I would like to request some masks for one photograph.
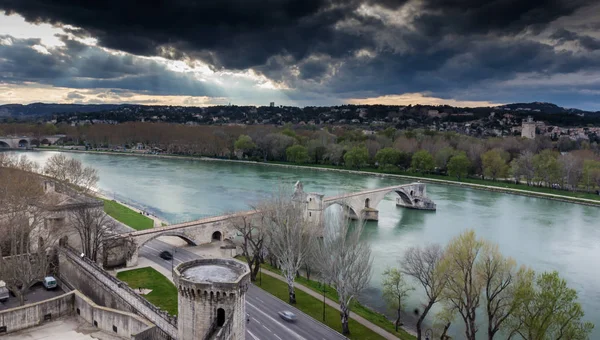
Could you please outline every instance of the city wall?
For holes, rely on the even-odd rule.
[[[136,293],[126,284],[107,273],[91,261],[77,257],[72,251],[62,247],[59,252],[59,278],[73,288],[78,290],[97,304],[101,306],[138,315],[148,320],[157,326],[160,339],[176,338],[177,334],[177,318],[158,308]]]
[[[4,333],[10,333],[29,328],[67,316],[73,316],[77,315],[88,323],[105,332],[119,336],[139,340],[162,340],[160,333],[153,324],[133,314],[98,306],[78,291],[72,291],[63,295],[47,300],[32,304],[14,308],[0,312],[0,327]]]

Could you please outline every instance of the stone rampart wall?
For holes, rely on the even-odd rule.
[[[73,291],[51,299],[36,303],[1,311],[0,316],[0,335],[14,332],[39,325],[42,323],[64,316],[72,314],[73,310]]]
[[[161,310],[136,293],[126,284],[105,272],[104,270],[88,259],[78,257],[75,253],[66,248],[60,248],[59,255],[59,273],[60,278],[74,288],[79,290],[93,301],[102,306],[139,315],[145,318],[154,324],[169,337],[176,338],[177,334],[177,318]]]

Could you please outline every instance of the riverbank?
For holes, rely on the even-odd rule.
[[[559,191],[555,189],[528,186],[521,184],[515,184],[480,180],[476,179],[466,179],[461,181],[455,180],[445,176],[410,174],[389,173],[378,169],[359,170],[343,169],[345,168],[326,165],[305,165],[289,164],[273,162],[258,162],[241,160],[221,159],[207,157],[154,154],[147,154],[131,152],[98,151],[80,150],[72,150],[64,148],[42,148],[34,150],[50,150],[66,152],[130,156],[172,159],[209,161],[216,162],[230,162],[257,165],[270,166],[276,166],[286,168],[300,168],[321,171],[332,171],[336,172],[396,178],[427,183],[457,186],[489,191],[513,194],[524,196],[542,198],[571,203],[581,204],[591,206],[600,206],[600,195]],[[560,194],[548,192],[555,191],[560,192]]]

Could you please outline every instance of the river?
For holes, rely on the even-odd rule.
[[[591,338],[600,338],[600,273],[598,264],[600,260],[600,209],[583,205],[450,186],[427,184],[428,195],[437,205],[436,213],[405,209],[395,206],[395,194],[391,193],[378,205],[380,221],[367,223],[364,234],[372,246],[374,269],[370,288],[361,298],[366,304],[380,311],[386,311],[380,295],[381,275],[386,267],[396,265],[406,249],[411,246],[435,242],[443,245],[467,228],[475,229],[477,235],[498,243],[502,252],[537,271],[556,270],[568,280],[569,286],[577,290],[586,315],[585,319],[596,323],[596,328]],[[100,177],[98,185],[103,192],[148,211],[172,223],[247,209],[250,205],[267,196],[281,184],[285,183],[291,186],[299,179],[303,182],[306,191],[333,195],[406,183],[406,181],[394,178],[323,171],[226,162],[133,157],[93,154],[73,153],[69,155],[98,170]],[[42,165],[55,151],[27,152],[27,156]],[[408,299],[406,310],[412,310],[420,305],[419,294],[414,294]],[[480,314],[480,336],[485,334],[484,315]],[[459,327],[453,327],[456,338],[461,339],[463,333],[457,333]]]

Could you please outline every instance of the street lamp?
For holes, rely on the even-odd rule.
[[[326,286],[324,280],[323,283],[323,322],[325,322],[325,310],[326,312],[325,307],[326,307],[325,304],[325,300]]]
[[[173,272],[174,267],[174,263],[175,255],[177,251],[177,247],[173,247],[174,250],[173,251],[171,262],[172,264],[171,272]]]
[[[260,286],[262,286],[262,266],[260,262],[259,263],[259,270],[260,282]]]

